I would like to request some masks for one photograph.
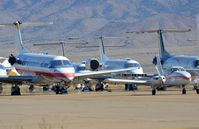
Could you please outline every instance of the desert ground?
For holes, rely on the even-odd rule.
[[[186,95],[181,95],[181,91],[177,89],[170,89],[167,91],[158,92],[156,96],[152,96],[149,87],[135,92],[126,92],[121,89],[115,89],[111,92],[87,92],[83,93],[81,92],[71,91],[66,95],[56,95],[53,93],[35,93],[30,94],[24,93],[20,96],[9,96],[9,94],[3,93],[0,97],[0,129],[81,129],[151,129],[199,129],[199,122],[198,118],[199,114],[199,96],[195,92],[190,89]]]
[[[156,96],[151,96],[150,88],[144,89],[134,92],[125,92],[120,87],[119,91],[116,87],[112,92],[96,92],[84,93],[71,91],[66,95],[56,95],[53,93],[31,93],[33,94],[23,93],[28,91],[26,88],[21,96],[10,96],[8,88],[4,93],[0,95],[0,129],[81,129],[155,129],[199,129],[199,97],[195,92],[190,89],[186,95],[181,95],[181,91],[178,89],[171,90],[163,92],[158,92]],[[130,47],[132,48],[114,48],[106,49],[109,56],[113,58],[122,58],[130,57],[140,62],[144,69],[144,72],[156,72],[151,62],[155,54],[158,53],[158,48],[136,48]],[[83,60],[94,57],[99,58],[98,48],[78,50],[80,49],[71,49],[67,45],[66,50],[66,56],[74,62],[80,62]],[[167,48],[172,54],[199,55],[198,50],[199,46],[195,45],[191,46],[190,45],[177,47],[173,46]],[[42,53],[46,49],[50,49],[50,54],[59,54],[60,48],[56,47],[41,48]],[[8,57],[10,53],[16,53],[15,49],[10,50],[2,49],[0,55]],[[40,49],[35,51],[35,48],[31,50],[35,52],[40,52]]]

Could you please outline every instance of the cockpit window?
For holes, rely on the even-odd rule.
[[[180,71],[186,71],[184,70],[186,69],[182,68],[178,67],[180,68],[171,68],[171,72]]]
[[[140,65],[136,63],[127,63],[125,66],[125,68],[134,67],[140,67]]]
[[[67,60],[55,60],[51,62],[51,67],[55,67],[64,66],[68,66],[72,64]]]
[[[195,67],[199,67],[199,61],[198,59],[195,63]]]

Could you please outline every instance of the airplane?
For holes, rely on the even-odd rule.
[[[158,89],[165,88],[174,86],[178,86],[182,87],[182,94],[186,94],[186,85],[190,84],[191,80],[191,74],[185,70],[181,67],[178,67],[172,68],[170,73],[165,73],[163,69],[162,70],[162,65],[161,65],[159,57],[155,56],[154,61],[156,61],[155,66],[156,70],[158,71],[158,75],[154,74],[149,77],[149,79],[145,79],[133,80],[124,79],[108,78],[104,80],[104,82],[113,83],[135,84],[139,85],[143,84],[145,85],[149,85],[152,89],[152,95],[156,95],[157,88]]]
[[[0,27],[15,27],[17,31],[18,36],[18,40],[16,44],[19,50],[19,54],[15,57],[12,53],[10,56],[8,60],[10,64],[16,68],[16,70],[22,75],[18,76],[0,77],[0,82],[8,82],[13,83],[16,85],[11,88],[11,95],[20,95],[20,89],[17,82],[21,82],[25,81],[31,84],[46,84],[55,83],[57,84],[56,93],[57,94],[62,93],[60,86],[64,86],[68,85],[68,86],[75,83],[75,81],[80,81],[85,78],[92,77],[99,75],[104,75],[109,74],[113,72],[119,72],[131,70],[131,68],[127,69],[122,69],[108,70],[98,71],[79,73],[75,72],[75,70],[70,61],[67,57],[61,56],[51,55],[40,53],[32,53],[27,50],[23,45],[23,42],[21,34],[21,26],[40,26],[52,24],[53,23],[21,23],[20,21],[16,21],[16,22],[9,24],[0,24]]]
[[[169,87],[174,86],[182,86],[182,94],[186,94],[186,90],[185,86],[190,83],[191,77],[191,75],[183,69],[184,68],[178,67],[172,68],[170,73],[164,73],[161,67],[162,67],[160,63],[158,63],[159,69],[156,66],[157,71],[161,71],[158,75],[154,74],[143,74],[143,72],[142,68],[138,69],[134,69],[129,72],[129,71],[122,74],[120,75],[127,76],[127,75],[130,76],[135,77],[135,75],[149,77],[151,78],[147,80],[145,79],[138,79],[140,80],[132,79],[132,80],[121,78],[123,79],[117,78],[119,76],[103,76],[91,77],[88,79],[95,79],[99,81],[96,86],[100,84],[100,85],[104,87],[105,86],[102,84],[108,83],[120,83],[128,85],[136,84],[139,85],[141,84],[150,85],[152,89],[152,95],[155,95],[157,89]],[[113,66],[117,66],[116,69],[119,66],[115,64],[115,63],[120,62],[119,68],[126,68],[122,65],[121,64],[126,62],[126,60],[109,59],[106,55],[105,52],[104,48],[103,39],[99,38],[101,39],[100,52],[102,62],[101,67],[107,69],[113,69],[116,67]],[[86,61],[81,64],[77,64],[76,66],[79,67],[80,65],[82,69],[79,69],[79,72],[83,72],[82,73],[86,71],[86,66],[85,68],[86,62]],[[91,70],[99,69],[98,68],[99,63],[98,62],[97,67],[90,69]],[[92,60],[90,58],[90,61],[94,61],[97,63],[97,61],[92,58]],[[157,59],[159,58],[156,58],[156,62],[161,62]],[[110,61],[110,63],[107,63],[107,61]],[[48,45],[50,44],[46,44],[44,45]],[[98,88],[101,89],[101,87]],[[105,66],[107,67],[102,67]]]
[[[100,46],[80,46],[80,48],[85,47],[99,47],[100,57],[100,61],[99,61],[95,58],[87,59],[86,61],[82,61],[82,63],[74,64],[75,70],[79,72],[85,72],[86,70],[91,71],[95,71],[100,69],[107,70],[119,69],[128,68],[133,68],[132,70],[123,72],[122,73],[125,73],[127,76],[127,73],[132,75],[133,74],[143,74],[143,69],[138,61],[129,58],[121,59],[112,59],[108,58],[106,54],[105,53],[105,48],[103,39],[106,38],[117,38],[115,37],[101,37],[103,36],[94,39],[100,39],[101,43],[100,42]],[[63,43],[65,42],[54,42],[52,43],[36,43],[32,45],[36,46],[51,45],[61,45],[62,51],[64,54],[64,50]],[[119,73],[120,74],[115,73],[114,72],[114,76],[120,77],[119,76],[123,74]],[[125,85],[125,89],[127,89],[132,85],[127,84]],[[79,40],[79,38],[68,38],[71,40]],[[96,85],[102,84],[102,87],[104,84],[99,81]],[[110,47],[119,47],[117,46],[107,46]],[[85,44],[86,43],[88,44],[88,42],[83,42],[81,42]],[[79,43],[80,45],[80,42]]]
[[[112,73],[112,77],[118,77],[122,78],[125,76],[121,76],[124,74],[127,75],[131,74],[130,75],[134,74],[135,75],[142,75],[143,73],[143,69],[138,61],[134,60],[130,58],[120,59],[112,59],[107,56],[105,52],[104,39],[105,38],[120,38],[118,37],[105,37],[101,36],[93,39],[99,39],[101,41],[99,46],[83,46],[85,47],[99,47],[100,57],[100,61],[94,58],[89,59],[86,61],[85,62],[85,66],[87,66],[87,64],[93,64],[90,70],[99,70],[97,69],[109,70],[125,68],[134,68],[131,70],[120,73]],[[99,81],[96,85],[96,88],[100,83],[101,87],[99,88],[104,87],[104,85],[108,86],[107,85],[101,82],[101,77],[99,77]],[[128,89],[133,86],[130,84],[125,84],[125,90],[129,90]],[[105,46],[108,47],[122,47],[120,46]],[[74,38],[75,39],[76,40],[80,38],[78,38]],[[86,63],[88,62],[93,62],[91,63]],[[71,38],[70,37],[71,41],[73,38]],[[82,46],[80,47],[77,48],[82,48]],[[127,76],[124,77],[127,78]],[[87,67],[86,68],[87,70]],[[131,77],[132,79],[132,76]]]
[[[154,29],[156,30],[151,30],[138,32],[134,31],[130,32],[126,32],[129,33],[146,33],[144,32],[151,33],[157,33],[158,35],[158,40],[160,59],[163,66],[163,68],[165,71],[165,72],[169,71],[168,72],[172,69],[171,68],[178,66],[176,67],[183,67],[186,71],[190,73],[192,77],[192,85],[193,83],[195,90],[196,88],[196,93],[199,94],[199,89],[198,85],[199,81],[199,56],[195,56],[181,55],[173,55],[171,54],[165,49],[163,37],[163,33],[168,32],[188,32],[192,30],[190,29],[181,30],[171,29]]]

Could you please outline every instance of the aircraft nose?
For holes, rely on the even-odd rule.
[[[70,81],[72,81],[74,79],[75,75],[75,71],[73,67],[67,67],[69,68],[65,68],[59,69],[59,71],[62,77]]]
[[[191,75],[189,72],[183,71],[182,72],[178,72],[179,76],[180,76],[185,80],[189,82],[192,80]]]

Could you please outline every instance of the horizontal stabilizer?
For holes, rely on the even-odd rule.
[[[22,23],[19,21],[17,21],[13,23],[4,24],[0,24],[0,27],[13,27],[19,25],[24,27],[29,26],[42,26],[51,25],[54,23],[52,22],[45,23],[41,22],[27,23]]]
[[[138,34],[143,33],[155,33],[160,31],[163,32],[189,32],[192,30],[190,29],[155,29],[153,30],[138,31],[130,31],[125,33],[134,33]]]

